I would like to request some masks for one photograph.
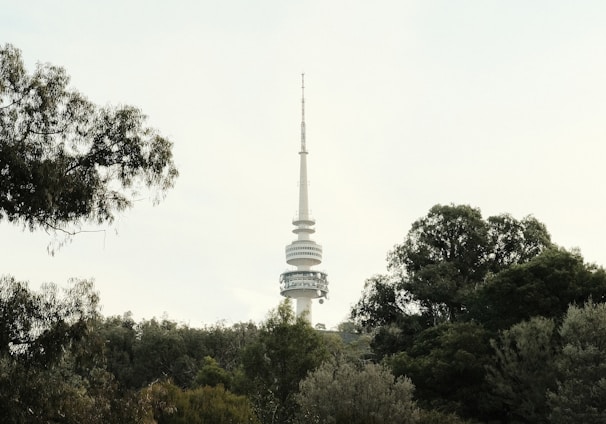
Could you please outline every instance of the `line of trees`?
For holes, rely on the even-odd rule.
[[[66,290],[49,284],[37,292],[8,276],[0,280],[0,411],[3,422],[94,423],[397,423],[601,423],[606,416],[606,304],[590,298],[582,304],[571,304],[561,316],[534,316],[501,330],[489,330],[476,321],[445,321],[417,330],[403,342],[396,323],[357,336],[356,343],[345,343],[339,333],[315,331],[305,320],[297,320],[288,301],[281,303],[262,324],[244,323],[191,328],[166,319],[135,322],[129,314],[105,318],[99,314],[99,298],[90,281],[73,281]]]
[[[288,300],[279,305],[261,325],[241,323],[230,326],[215,325],[202,328],[191,328],[166,319],[135,322],[129,314],[105,318],[99,314],[99,298],[91,282],[83,280],[72,281],[67,290],[49,284],[38,292],[30,290],[25,283],[4,276],[0,281],[0,413],[5,423],[108,423],[275,423],[344,422],[390,423],[396,417],[407,423],[417,422],[419,413],[413,398],[413,386],[407,378],[395,378],[386,367],[358,361],[365,349],[355,344],[347,345],[335,334],[315,331],[305,319],[296,319]],[[320,408],[317,399],[324,400]]]

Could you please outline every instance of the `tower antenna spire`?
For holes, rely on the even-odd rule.
[[[302,111],[301,132],[301,151],[304,152],[306,151],[306,144],[305,123],[305,111],[304,82],[304,73],[301,74],[302,80],[302,87],[301,85],[302,93]]]

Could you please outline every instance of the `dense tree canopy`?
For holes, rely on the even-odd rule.
[[[491,330],[504,329],[535,316],[559,318],[563,316],[571,303],[581,304],[590,298],[600,301],[604,301],[606,294],[606,271],[593,265],[585,263],[580,254],[556,248],[550,248],[523,264],[514,264],[498,273],[490,276],[474,293],[469,303],[469,314],[471,318],[482,323]]]
[[[357,325],[368,330],[394,324],[405,327],[411,326],[410,315],[420,314],[424,319],[414,319],[414,325],[419,329],[445,321],[456,321],[469,319],[470,306],[476,305],[477,289],[483,286],[488,277],[517,264],[523,264],[552,246],[549,235],[544,225],[531,216],[518,221],[506,213],[483,220],[479,210],[466,205],[435,205],[426,216],[414,222],[403,243],[396,245],[388,255],[388,274],[374,276],[366,281],[364,291],[361,298],[351,311],[351,316]]]
[[[480,210],[466,205],[435,205],[426,216],[414,222],[403,243],[396,246],[388,255],[388,269],[401,281],[396,287],[410,294],[426,314],[432,317],[435,322],[446,320],[459,320],[466,312],[470,295],[477,286],[483,282],[488,272],[495,273],[513,264],[524,263],[551,245],[550,237],[544,225],[532,217],[527,217],[519,221],[508,215],[499,215],[483,220]]]
[[[97,331],[105,341],[105,354],[108,368],[116,377],[124,387],[133,390],[138,390],[154,381],[170,376],[173,382],[183,388],[194,388],[201,384],[211,384],[211,380],[205,379],[204,373],[200,374],[206,367],[211,367],[205,371],[213,372],[228,373],[225,377],[228,381],[241,365],[241,356],[246,346],[256,341],[258,330],[253,323],[238,323],[228,327],[220,324],[198,328],[192,328],[167,319],[159,319],[143,320],[136,323],[128,313],[120,317],[115,316],[104,319],[97,327]]]
[[[96,223],[112,222],[116,212],[130,207],[137,191],[146,187],[156,190],[155,199],[174,184],[177,173],[172,156],[172,143],[152,129],[145,126],[145,116],[136,108],[129,106],[113,108],[96,106],[75,90],[68,86],[69,78],[64,69],[47,64],[39,64],[31,75],[26,71],[20,51],[11,45],[5,45],[0,51],[0,219],[23,224],[31,229],[40,228],[65,231],[87,222]]]
[[[395,375],[410,377],[415,386],[421,405],[425,408],[453,412],[466,416],[480,416],[483,412],[483,405],[486,400],[485,367],[489,362],[491,354],[489,343],[489,333],[481,326],[474,323],[443,323],[425,330],[416,335],[411,347],[395,355],[388,360],[392,367]]]
[[[602,417],[603,405],[593,393],[602,393],[602,370],[603,358],[594,353],[602,349],[571,344],[562,348],[559,339],[583,333],[584,325],[578,324],[576,334],[569,330],[570,324],[563,325],[558,336],[554,329],[562,322],[584,321],[568,306],[582,304],[590,299],[601,304],[606,298],[606,270],[585,262],[579,252],[565,250],[554,245],[544,225],[531,216],[518,221],[507,213],[482,219],[479,209],[464,205],[435,205],[424,218],[414,222],[403,243],[395,246],[388,256],[388,274],[368,278],[361,298],[352,310],[351,316],[355,324],[372,335],[373,359],[390,364],[395,375],[406,375],[412,380],[419,405],[427,411],[421,419],[431,420],[435,411],[457,414],[465,419],[511,423],[563,422],[582,421],[587,408],[571,408],[584,400],[593,409],[589,417]],[[584,359],[590,357],[596,365],[592,373],[581,370]],[[586,343],[599,345],[599,335],[587,335]],[[598,313],[593,313],[595,323],[601,320]],[[587,390],[574,386],[586,384]]]

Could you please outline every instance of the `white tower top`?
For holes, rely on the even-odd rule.
[[[304,74],[302,74],[302,110],[300,160],[299,203],[298,216],[293,220],[294,232],[298,237],[286,247],[286,262],[296,267],[296,270],[284,272],[280,277],[281,295],[296,299],[297,303],[296,310],[297,318],[302,316],[312,323],[311,311],[312,299],[320,298],[320,304],[327,298],[328,290],[327,273],[311,270],[312,266],[319,265],[322,261],[322,247],[309,237],[314,233],[315,220],[309,215],[307,169],[307,156],[305,124]]]

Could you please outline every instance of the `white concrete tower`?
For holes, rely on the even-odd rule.
[[[320,298],[320,304],[327,298],[328,290],[327,274],[321,271],[311,270],[312,266],[319,265],[322,261],[322,247],[309,237],[314,233],[315,220],[309,215],[308,198],[307,159],[308,153],[306,147],[305,120],[304,74],[302,74],[302,110],[300,164],[299,199],[299,207],[298,214],[293,221],[294,228],[293,233],[297,234],[297,239],[285,247],[286,261],[289,265],[296,266],[296,270],[286,271],[280,275],[280,289],[283,296],[296,299],[296,317],[304,316],[311,324],[312,320],[311,311],[312,299]]]

